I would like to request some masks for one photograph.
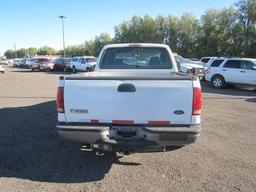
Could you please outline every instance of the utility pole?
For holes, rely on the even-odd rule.
[[[62,21],[62,26],[63,40],[63,47],[64,55],[64,59],[66,57],[65,44],[65,39],[64,26],[64,19],[67,18],[63,15],[57,17],[60,18]]]
[[[14,46],[15,56],[15,60],[17,57],[17,52],[16,47],[16,43],[14,41]]]

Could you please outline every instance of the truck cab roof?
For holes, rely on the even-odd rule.
[[[119,44],[111,44],[104,46],[104,49],[110,48],[125,47],[154,47],[165,48],[169,48],[169,46],[165,44],[149,43],[123,43]]]

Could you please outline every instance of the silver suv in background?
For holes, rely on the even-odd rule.
[[[226,85],[229,84],[233,84],[251,86],[256,87],[256,59],[248,58],[217,58],[211,63],[205,76],[205,79],[210,82],[216,88],[222,88]]]

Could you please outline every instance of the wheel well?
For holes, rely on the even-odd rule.
[[[213,78],[219,76],[219,77],[223,78],[223,79],[225,83],[225,78],[220,74],[216,74],[212,76],[211,80],[212,82]]]

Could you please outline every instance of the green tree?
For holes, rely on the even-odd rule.
[[[92,55],[97,56],[100,52],[103,47],[108,44],[112,43],[112,39],[108,33],[101,33],[100,35],[95,37],[94,42],[94,49],[92,53]]]
[[[114,40],[115,42],[126,43],[144,43],[149,42],[147,43],[154,42],[162,42],[164,38],[162,40],[161,37],[160,30],[158,30],[158,25],[157,27],[155,20],[151,17],[147,15],[143,17],[145,18],[138,17],[140,16],[135,16],[129,21],[122,22],[119,26],[115,26],[115,36]],[[159,24],[160,22],[160,16],[159,18]]]
[[[17,57],[20,58],[24,58],[29,56],[28,50],[24,48],[20,48],[22,49],[17,50]]]
[[[55,55],[56,54],[56,50],[54,48],[46,46],[39,48],[38,52],[36,53],[39,55]]]
[[[178,41],[178,27],[179,19],[180,18],[169,15],[169,16],[165,18],[167,27],[165,35],[165,43],[171,48],[173,52],[178,52],[178,47],[177,49]]]
[[[155,18],[156,32],[156,42],[159,43],[167,43],[168,27],[168,22],[167,18],[166,18],[163,16],[160,15]]]
[[[178,21],[177,30],[177,47],[178,53],[184,56],[188,57],[192,57],[193,55],[193,49],[195,42],[196,38],[195,40],[197,25],[197,21],[195,16],[191,14],[187,13],[185,15],[184,13]]]
[[[255,24],[256,26],[256,0],[240,0],[239,2],[235,4],[237,6],[238,10],[239,19],[240,23],[242,26],[243,41],[244,49],[243,55],[246,56],[255,56],[255,47],[256,41],[254,37],[255,37],[256,29]]]
[[[234,50],[237,45],[238,41],[233,40],[237,37],[237,33],[233,32],[236,27],[236,22],[237,18],[236,13],[234,7],[229,7],[231,8],[218,10],[214,9],[207,10],[205,14],[201,18],[196,34],[196,41],[195,45],[196,49],[194,52],[198,53],[198,55],[221,56],[233,55],[235,51]]]
[[[85,41],[85,44],[84,42],[87,51],[89,52],[87,52],[88,54],[89,55],[95,55],[93,54],[97,51],[95,51],[96,49],[94,41],[95,42],[94,40],[88,40],[90,41]]]
[[[29,56],[33,56],[37,55],[38,50],[36,50],[38,49],[34,47],[30,47],[29,49],[28,47],[28,52]]]
[[[8,50],[4,53],[4,55],[7,59],[11,59],[15,57],[15,54],[13,50],[10,49]]]

